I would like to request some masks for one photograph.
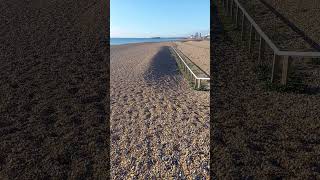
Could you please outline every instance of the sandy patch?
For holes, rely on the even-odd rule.
[[[177,46],[177,47],[181,52],[187,56],[198,66],[205,72],[209,75],[210,73],[210,41],[205,41],[192,41],[180,42],[176,42]]]

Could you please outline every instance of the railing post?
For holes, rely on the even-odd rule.
[[[230,4],[231,8],[230,6],[231,19],[233,20],[234,19],[233,16],[234,12],[233,14],[233,0],[231,0],[231,6]]]
[[[280,56],[275,53],[274,52],[272,67],[271,82],[274,83],[276,74],[277,72],[277,66],[279,62]]]
[[[238,28],[239,24],[239,8],[237,5],[236,12],[236,16],[235,18],[236,22],[236,28]]]
[[[227,14],[230,15],[230,0],[227,0]]]
[[[264,39],[260,36],[259,48],[259,52],[258,59],[259,64],[262,64],[262,60],[264,55],[265,49],[265,43]]]
[[[258,33],[255,33],[255,40],[259,40],[259,36],[260,37]]]
[[[245,17],[244,12],[242,16],[242,21],[241,34],[241,40],[244,40],[245,34]]]
[[[254,35],[254,29],[252,23],[250,26],[250,30],[249,45],[249,53],[253,52],[252,51],[252,47],[254,46],[254,40],[255,42]]]
[[[282,60],[282,72],[281,83],[282,85],[286,85],[288,80],[288,76],[289,62],[290,57],[288,56],[284,56]]]
[[[225,10],[226,8],[225,12],[227,16],[228,14],[229,9],[228,11],[229,8],[229,0],[226,0],[226,6]]]

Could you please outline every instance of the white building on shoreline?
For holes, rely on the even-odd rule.
[[[197,32],[193,35],[190,35],[189,38],[192,39],[210,39],[210,33],[206,34],[208,35],[202,36],[202,34]]]

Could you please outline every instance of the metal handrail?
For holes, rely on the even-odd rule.
[[[320,57],[320,52],[304,52],[288,51],[279,51],[277,55],[284,56],[293,56],[308,57]]]
[[[238,0],[234,0],[234,1],[238,6],[241,10],[244,15],[245,15],[248,20],[253,26],[260,35],[265,41],[266,42],[269,44],[270,48],[272,48],[276,54],[277,53],[281,51],[277,48],[277,47],[272,41],[262,30],[255,22],[242,6],[239,2]]]
[[[210,80],[210,78],[201,77],[197,77],[193,71],[191,69],[186,63],[183,59],[175,49],[172,45],[172,47],[173,49],[180,59],[192,74],[195,78],[195,79],[202,80]]]
[[[242,6],[239,2],[238,0],[233,0],[238,6],[241,10],[244,15],[245,15],[247,19],[252,25],[255,29],[265,41],[273,50],[275,54],[282,56],[296,56],[313,57],[320,57],[320,52],[312,52],[308,51],[306,52],[288,51],[281,51],[272,41],[262,30],[255,22]]]
[[[259,52],[259,56],[258,58],[260,62],[264,53],[264,49],[265,42],[272,49],[274,54],[273,57],[272,67],[271,82],[274,82],[275,80],[276,75],[277,71],[276,64],[280,59],[278,58],[282,58],[283,64],[282,62],[282,67],[281,84],[286,85],[288,80],[289,61],[293,60],[292,56],[301,57],[307,57],[320,58],[320,52],[310,52],[312,51],[307,52],[299,51],[301,52],[293,51],[281,51],[272,41],[262,30],[242,6],[239,2],[238,0],[221,0],[223,4],[223,7],[227,9],[227,14],[229,14],[229,10],[231,10],[231,15],[233,18],[233,11],[234,9],[233,4],[234,2],[237,7],[236,16],[236,22],[238,27],[238,22],[239,8],[242,12],[242,31],[241,38],[245,37],[244,36],[245,28],[245,19],[247,19],[250,23],[250,35],[249,52],[251,52],[254,41],[252,41],[253,32],[254,28],[256,31],[260,36]],[[231,2],[231,8],[230,6],[229,8],[230,4]]]

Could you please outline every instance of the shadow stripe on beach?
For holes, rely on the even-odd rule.
[[[167,46],[163,46],[151,60],[150,64],[147,70],[144,74],[144,80],[150,85],[156,85],[165,86],[170,85],[168,86],[173,86],[177,85],[182,78],[175,60],[170,51],[169,47]]]

